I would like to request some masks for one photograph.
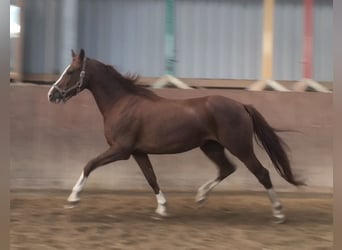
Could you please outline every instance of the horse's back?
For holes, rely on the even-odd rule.
[[[250,118],[243,104],[237,101],[230,98],[217,95],[213,95],[211,96],[207,96],[199,98],[195,98],[186,100],[187,106],[192,107],[196,113],[205,115],[209,119],[214,119],[216,123],[220,123],[222,119],[225,123],[228,122],[246,122],[246,120],[250,121]]]
[[[145,102],[141,107],[139,114],[141,118],[141,124],[138,138],[137,139],[137,148],[142,151],[150,153],[176,153],[185,151],[199,146],[209,140],[221,141],[220,139],[229,135],[238,134],[241,128],[250,126],[244,124],[248,118],[248,114],[242,104],[226,97],[218,96],[208,96],[204,97],[181,100],[162,99],[156,102]],[[142,112],[144,110],[149,112]]]

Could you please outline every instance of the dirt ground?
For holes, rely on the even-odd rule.
[[[10,235],[11,249],[16,250],[30,249],[35,250],[66,249],[75,250],[102,249],[106,250],[129,249],[139,250],[182,249],[193,250],[197,249],[260,250],[315,250],[332,249],[333,242],[332,195],[304,194],[293,194],[283,193],[279,195],[283,203],[287,217],[287,222],[281,225],[272,223],[270,204],[265,193],[244,192],[226,193],[212,193],[204,207],[198,209],[194,201],[195,193],[172,193],[164,192],[168,200],[169,218],[159,220],[153,217],[156,206],[155,198],[152,193],[136,193],[82,192],[81,201],[77,207],[70,209],[64,209],[67,192],[21,192],[12,192],[11,203],[11,222]]]

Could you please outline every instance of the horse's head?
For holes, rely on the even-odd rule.
[[[48,93],[48,101],[55,103],[65,102],[73,96],[76,95],[84,89],[86,84],[85,81],[86,59],[84,50],[82,48],[78,56],[72,49],[72,64],[68,65],[61,75],[57,81],[53,84]]]

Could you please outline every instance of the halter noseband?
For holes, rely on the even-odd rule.
[[[84,57],[83,61],[82,70],[80,73],[80,77],[79,81],[78,81],[72,86],[64,90],[57,86],[57,82],[52,85],[52,87],[58,91],[62,97],[62,99],[65,103],[67,95],[68,94],[75,89],[76,89],[76,95],[81,91],[81,87],[82,87],[84,83],[85,73],[86,61],[86,57]]]

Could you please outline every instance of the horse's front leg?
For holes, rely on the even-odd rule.
[[[73,203],[78,202],[80,199],[78,194],[81,192],[85,184],[90,173],[98,167],[111,163],[118,160],[124,160],[129,158],[130,156],[130,151],[116,145],[112,146],[106,151],[95,158],[89,161],[84,168],[78,180],[74,186],[71,193],[68,198],[68,202]]]
[[[150,161],[147,154],[138,152],[136,152],[132,154],[142,171],[145,177],[149,184],[152,188],[156,196],[157,202],[157,209],[154,211],[158,214],[162,216],[166,216],[168,215],[166,211],[166,200],[162,192],[159,187],[158,182],[157,184],[157,179]]]

